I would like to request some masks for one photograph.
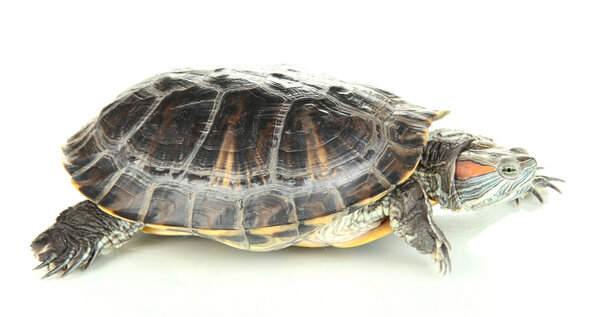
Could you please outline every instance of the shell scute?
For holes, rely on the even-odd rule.
[[[90,167],[77,174],[72,174],[72,181],[77,184],[79,191],[89,198],[96,201],[99,199],[106,189],[111,180],[119,171],[117,165],[111,157],[103,156]]]
[[[203,134],[209,117],[213,109],[218,92],[210,88],[194,86],[183,90],[176,90],[164,95],[153,112],[148,115],[145,121],[127,142],[137,156],[145,157],[152,162],[157,162],[159,166],[169,165],[176,166],[182,164],[194,150],[196,144]]]
[[[277,165],[277,173],[297,176],[310,174],[318,178],[329,177],[332,169],[353,159],[360,156],[360,148],[364,148],[363,144],[364,140],[355,143],[356,136],[361,134],[364,139],[369,140],[368,131],[358,131],[356,129],[369,126],[363,119],[340,110],[333,110],[337,107],[333,102],[327,99],[300,99],[292,104],[283,128]],[[352,122],[362,122],[364,123],[353,126]]]
[[[112,103],[103,109],[98,120],[98,124],[105,136],[112,140],[120,140],[134,128],[138,124],[143,120],[154,104],[156,100],[156,96],[152,92],[147,89],[140,89]]]
[[[422,152],[422,148],[417,148],[412,150],[408,150],[388,145],[381,156],[376,165],[376,167],[385,177],[390,184],[397,184],[402,182],[408,176],[412,173],[412,170],[417,166],[412,162],[420,160]]]
[[[182,189],[172,186],[163,186],[165,185],[153,189],[145,217],[143,220],[144,223],[158,224],[159,225],[175,227],[191,228],[191,219],[189,211],[190,211],[192,202],[191,199],[191,193],[185,193],[180,190]]]
[[[194,200],[192,212],[192,229],[232,230],[237,227],[240,221],[240,208],[238,203],[234,200],[222,197],[216,193],[212,193],[207,191],[207,192],[198,193]]]
[[[339,194],[336,189],[330,188],[325,188],[317,192],[302,193],[294,196],[294,204],[296,208],[297,220],[303,221],[325,216],[329,214],[331,210],[340,210],[344,208],[344,205],[339,197]]]
[[[148,189],[151,179],[139,173],[135,174],[123,173],[117,180],[110,190],[105,194],[103,198],[99,200],[98,204],[109,210],[116,210],[124,218],[138,221],[140,216],[140,211],[143,207]]]
[[[344,184],[338,188],[339,192],[342,194],[342,198],[346,206],[352,206],[388,190],[391,188],[390,183],[382,181],[371,172],[367,172]]]
[[[167,92],[186,89],[195,85],[194,81],[184,78],[172,75],[166,75],[159,78],[153,82],[153,87],[158,91],[163,92]]]
[[[290,200],[282,195],[284,193],[276,192],[272,192],[270,193],[262,193],[244,199],[243,204],[244,211],[243,216],[242,225],[244,229],[260,228],[274,226],[283,225],[297,222],[293,206]]]
[[[211,129],[192,161],[189,169],[199,171],[209,171],[213,174],[229,178],[250,178],[259,174],[267,174],[266,170],[269,162],[273,144],[275,124],[283,102],[283,98],[269,93],[261,89],[235,90],[224,94],[221,101],[220,106],[214,118]]]

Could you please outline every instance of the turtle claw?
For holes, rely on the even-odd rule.
[[[540,189],[549,188],[561,194],[563,192],[551,182],[566,182],[559,178],[551,177],[540,175],[536,175],[533,180],[532,186],[523,196],[530,194],[532,194],[539,202],[543,204],[544,200],[539,190]],[[522,197],[521,197],[515,199],[518,206]]]
[[[142,224],[119,219],[104,212],[94,203],[86,200],[61,212],[57,219],[56,223],[40,234],[32,241],[31,248],[36,258],[41,262],[35,269],[48,268],[48,272],[42,278],[47,278],[61,272],[60,277],[65,277],[79,268],[86,269],[104,249],[117,246],[129,240],[131,236],[143,228]]]
[[[64,260],[58,264],[51,263],[50,265],[54,266],[55,264],[55,267],[44,275],[42,278],[43,279],[47,278],[53,275],[62,270],[65,270],[69,262],[69,257],[72,256],[72,253],[70,253],[65,260]]]
[[[554,190],[560,194],[562,194],[561,190],[555,186],[555,185],[551,183],[547,183],[547,187],[548,187]]]
[[[447,275],[451,273],[451,264],[449,254],[450,245],[443,241],[438,240],[436,243],[436,250],[432,253],[432,257],[434,261],[438,268],[438,273],[443,276]]]
[[[532,190],[535,190],[536,187],[541,188],[550,188],[556,191],[561,194],[563,194],[562,193],[559,188],[555,186],[552,182],[562,182],[564,183],[565,181],[559,178],[551,177],[540,175],[536,175],[534,178],[533,183]]]
[[[438,273],[444,276],[451,273],[451,263],[449,254],[449,250],[451,250],[451,246],[449,242],[446,238],[442,231],[437,226],[433,221],[431,213],[428,213],[427,218],[431,235],[435,242],[435,248],[431,254],[433,261],[437,265],[438,269]]]
[[[76,269],[90,256],[91,250],[90,246],[87,246],[85,251],[84,252],[80,252],[72,259],[70,264],[63,274],[60,276],[63,277],[69,274]]]
[[[542,178],[548,181],[557,181],[565,183],[566,181],[563,180],[559,178],[545,176],[539,175],[541,176],[536,176],[537,179],[537,177]]]
[[[537,189],[533,188],[530,191],[531,195],[532,194],[537,198],[539,202],[543,204],[544,202],[544,201],[541,195]]]
[[[85,266],[89,265],[92,259],[91,256],[97,254],[99,250],[97,250],[98,243],[94,244],[90,241],[73,236],[68,227],[52,227],[38,236],[32,243],[32,250],[41,263],[33,269],[35,270],[47,267],[49,271],[41,278],[44,279],[50,277],[62,271],[61,277],[68,275],[80,266],[85,263]]]
[[[32,269],[33,270],[38,270],[47,266],[51,263],[52,260],[47,260],[41,263],[37,266]]]
[[[99,252],[99,249],[97,248],[92,251],[90,256],[89,258],[82,268],[84,270],[88,268],[95,260]]]
[[[45,252],[38,252],[41,250],[37,250],[33,249],[36,254],[38,258],[38,259],[43,262],[41,263],[32,269],[34,270],[38,270],[48,266],[59,256],[55,253],[46,254]],[[48,247],[44,247],[45,250]]]

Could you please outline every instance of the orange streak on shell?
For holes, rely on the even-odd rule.
[[[225,171],[225,177],[223,177],[223,181],[222,186],[229,186],[230,182],[235,160],[235,155],[233,151],[227,150],[235,147],[235,140],[231,133],[230,134],[228,130],[224,139],[218,156],[214,166],[214,170],[219,169]]]
[[[174,236],[176,236],[183,235],[181,236],[190,235],[192,234],[188,232],[171,230],[155,228],[146,226],[141,231],[145,233],[157,235]]]
[[[326,150],[323,145],[323,142],[318,134],[315,130],[314,124],[310,118],[306,117],[302,121],[302,125],[307,137],[307,163],[309,170],[316,172],[328,163],[328,155]],[[322,171],[319,176],[327,177],[327,171]]]

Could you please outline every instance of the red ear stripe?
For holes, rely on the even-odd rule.
[[[455,176],[462,179],[467,179],[471,177],[485,174],[496,171],[496,168],[486,165],[482,165],[469,161],[461,161],[456,163],[456,167]]]

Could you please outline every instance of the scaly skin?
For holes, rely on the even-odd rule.
[[[446,239],[443,233],[434,223],[432,217],[432,207],[420,181],[417,177],[412,177],[400,185],[390,194],[389,206],[389,216],[394,234],[404,239],[408,244],[416,249],[423,254],[431,254],[433,261],[438,265],[438,271],[443,275],[450,273],[451,269],[451,265],[449,256],[450,244]]]
[[[111,216],[103,211],[93,202],[86,200],[64,210],[58,217],[55,224],[50,227],[35,238],[31,245],[35,255],[41,263],[36,269],[48,267],[49,271],[43,278],[51,276],[61,271],[63,277],[82,265],[85,269],[93,262],[97,255],[107,248],[120,246],[127,241],[137,232],[143,228],[143,224],[127,221]]]

